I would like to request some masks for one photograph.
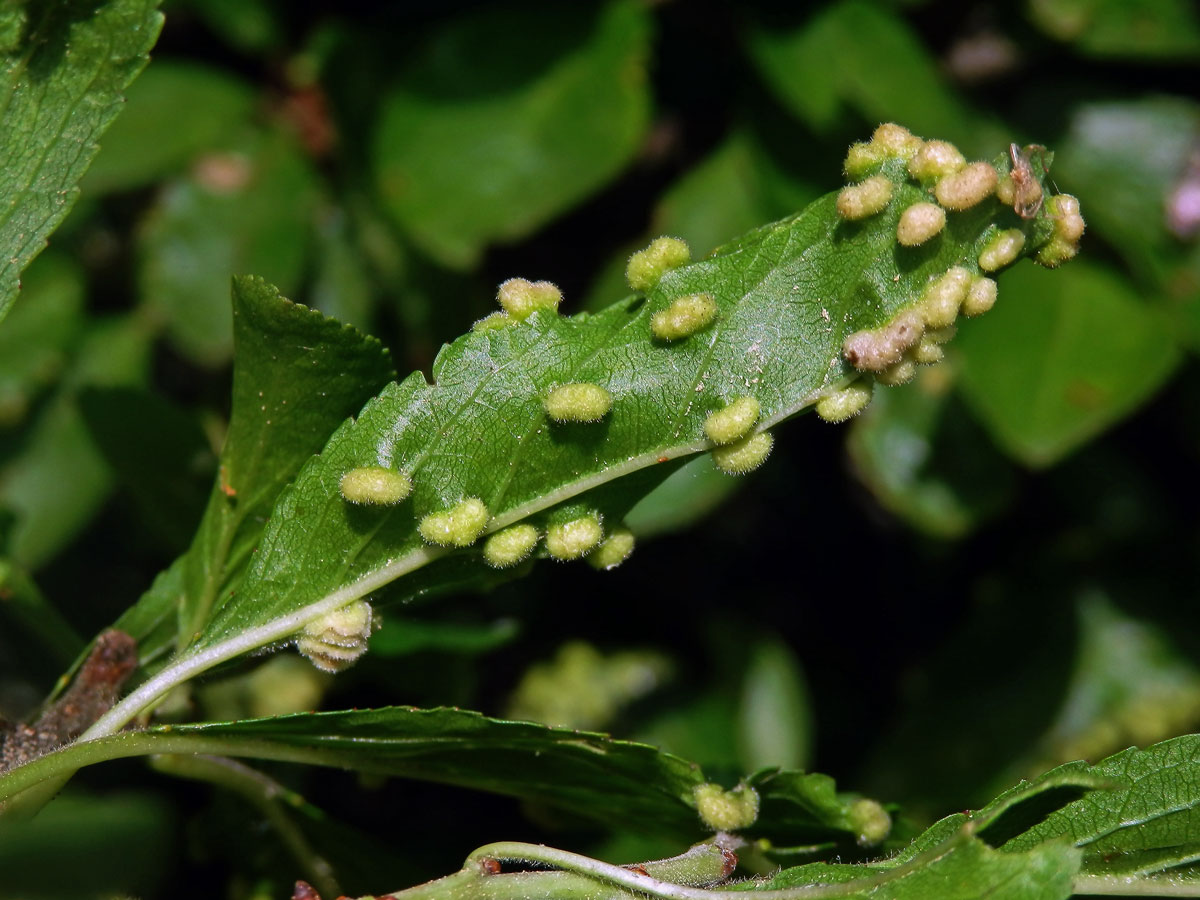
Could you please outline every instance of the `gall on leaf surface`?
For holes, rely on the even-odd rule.
[[[1054,226],[1042,216],[1026,221],[993,197],[965,211],[949,213],[945,231],[921,247],[899,247],[895,233],[901,212],[915,202],[932,202],[934,185],[917,182],[888,142],[869,172],[894,181],[893,202],[863,221],[846,221],[838,214],[836,190],[792,216],[752,231],[699,260],[668,271],[646,294],[629,297],[595,314],[531,317],[519,327],[468,333],[442,349],[433,366],[431,383],[419,372],[386,387],[353,419],[337,429],[320,455],[308,461],[276,504],[240,589],[220,607],[191,650],[123,710],[147,702],[153,693],[233,656],[288,638],[312,619],[403,578],[390,593],[404,596],[437,588],[435,570],[412,574],[448,556],[459,565],[481,569],[480,548],[433,546],[421,538],[419,522],[470,497],[479,498],[491,515],[479,538],[526,519],[541,520],[565,504],[581,504],[614,522],[688,456],[712,449],[703,425],[731,397],[754,396],[761,410],[752,435],[795,415],[859,376],[842,352],[850,334],[884,327],[899,315],[913,315],[927,285],[955,265],[978,276],[978,255],[1000,229],[1020,229],[1029,235],[1021,254],[1030,255],[1049,240]],[[409,499],[394,508],[368,508],[346,503],[338,488],[343,473],[360,466],[380,466],[408,473],[414,486]],[[599,385],[612,396],[612,408],[600,423],[551,423],[542,400],[557,385],[581,382]],[[707,327],[678,342],[655,340],[650,322],[680,296],[709,295],[718,311]]]

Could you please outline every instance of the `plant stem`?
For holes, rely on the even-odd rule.
[[[1106,875],[1079,875],[1074,878],[1073,893],[1079,895],[1102,896],[1182,897],[1200,897],[1200,883],[1167,876],[1131,875],[1122,876]]]
[[[284,803],[301,809],[305,804],[302,797],[287,789],[263,773],[239,762],[221,756],[168,754],[151,757],[150,765],[158,771],[174,776],[212,783],[238,794],[258,809],[276,831],[282,843],[304,870],[306,878],[323,894],[335,896],[341,893],[330,864],[315,851],[297,824],[282,807]]]
[[[595,900],[602,897],[652,897],[661,900],[730,900],[733,891],[682,885],[652,877],[636,870],[606,863],[581,855],[540,845],[511,842],[488,844],[472,852],[460,873],[390,895],[395,900],[515,900],[535,896],[548,900]],[[748,891],[756,900],[808,900],[851,896],[903,877],[951,852],[970,838],[974,828],[968,823],[944,841],[904,863],[873,874],[840,883],[807,885],[781,889]],[[486,874],[489,861],[505,861],[553,866],[560,871],[501,874]],[[570,879],[549,876],[572,875]]]

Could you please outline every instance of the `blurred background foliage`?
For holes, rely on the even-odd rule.
[[[89,636],[112,621],[187,544],[205,500],[228,410],[231,274],[261,274],[291,297],[381,337],[401,372],[428,367],[437,349],[490,309],[496,283],[512,275],[557,281],[572,312],[618,300],[626,254],[659,232],[686,237],[698,254],[837,187],[844,148],[887,119],[989,158],[1011,141],[1051,146],[1056,186],[1079,197],[1089,225],[1082,258],[1054,274],[1025,265],[1002,275],[996,311],[962,327],[950,361],[903,388],[887,389],[846,429],[803,418],[782,428],[772,463],[743,482],[717,476],[706,458],[685,466],[632,514],[643,547],[616,573],[548,565],[486,595],[449,596],[390,615],[362,664],[332,680],[286,657],[253,660],[179,700],[180,715],[224,718],[320,707],[453,704],[650,740],[731,779],[765,765],[809,767],[900,806],[913,824],[987,800],[998,788],[1063,760],[1101,755],[1200,727],[1197,509],[1185,486],[1200,454],[1200,13],[1190,0],[1035,0],[771,2],[390,3],[294,4],[278,0],[170,0],[162,39],[84,181],[81,201],[27,273],[21,298],[0,331],[0,713],[17,719],[33,709]],[[87,861],[91,888],[188,897],[282,897],[300,872],[272,818],[233,791],[210,791],[174,771],[126,762],[87,771],[33,830],[0,841],[0,872],[18,872],[38,852]],[[470,848],[493,839],[544,840],[624,861],[679,850],[636,832],[614,835],[505,800],[457,790],[276,766],[268,771],[312,802],[295,806],[297,826],[352,893],[400,887],[453,870]],[[7,880],[0,893],[82,896],[52,865],[29,884]]]

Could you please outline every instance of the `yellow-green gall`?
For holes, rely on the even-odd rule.
[[[913,247],[923,244],[941,232],[946,222],[946,212],[936,204],[926,202],[919,202],[911,205],[902,213],[897,226],[897,239],[902,246]]]
[[[817,401],[815,408],[817,415],[826,422],[839,423],[852,418],[868,406],[873,396],[873,382],[869,376],[855,381],[843,389],[826,394]]]
[[[1016,185],[1011,175],[1004,175],[999,178],[995,193],[999,201],[1007,206],[1013,206],[1016,198]]]
[[[883,123],[876,129],[870,142],[855,143],[850,147],[844,163],[844,172],[857,181],[887,158],[894,157],[908,158],[912,156],[923,143],[921,139],[913,135],[907,128],[893,123]]]
[[[893,185],[891,180],[879,174],[868,178],[858,184],[847,186],[839,193],[836,203],[838,214],[844,219],[853,221],[869,217],[882,211],[891,200]]]
[[[484,543],[483,556],[487,564],[495,568],[505,568],[513,566],[525,559],[536,545],[539,538],[539,532],[534,526],[527,523],[520,523],[502,530],[490,536]]]
[[[518,322],[523,321],[539,309],[555,312],[562,298],[561,290],[554,284],[548,281],[531,282],[522,278],[511,278],[502,283],[498,288],[497,299],[504,311],[514,320]]]
[[[1074,257],[1078,252],[1079,242],[1085,230],[1085,222],[1081,214],[1078,200],[1073,195],[1061,194],[1050,198],[1046,203],[1048,214],[1054,219],[1054,232],[1049,242],[1038,250],[1036,261],[1041,265],[1052,268]]]
[[[1072,195],[1066,194],[1059,194],[1052,197],[1046,204],[1049,216],[1055,221],[1055,234],[1066,240],[1074,242],[1080,241],[1085,229],[1085,222],[1081,214],[1079,200]]]
[[[580,558],[596,548],[603,538],[603,529],[598,517],[592,514],[564,522],[550,525],[547,529],[545,543],[547,551],[551,557],[561,560],[571,560]]]
[[[894,123],[883,123],[877,127],[873,134],[871,143],[880,151],[888,156],[899,157],[910,157],[920,148],[923,143],[922,139],[914,135],[906,128]]]
[[[857,180],[861,178],[888,156],[887,151],[872,142],[858,142],[851,145],[844,162],[844,172],[851,178]]]
[[[734,443],[717,447],[712,452],[712,459],[717,468],[729,474],[738,475],[750,472],[762,465],[768,457],[773,445],[773,438],[767,431],[748,436]]]
[[[632,554],[635,544],[635,538],[633,534],[628,528],[622,526],[615,529],[587,556],[587,560],[590,565],[599,570],[610,570],[620,565]]]
[[[922,182],[930,182],[952,174],[963,168],[966,163],[964,156],[952,143],[939,140],[931,140],[922,144],[909,161],[907,167],[910,175]]]
[[[891,833],[892,821],[890,816],[881,804],[874,800],[863,798],[853,802],[848,812],[849,823],[857,835],[858,844],[865,847],[877,845]]]
[[[938,203],[947,209],[959,211],[968,209],[976,205],[995,192],[998,182],[998,174],[994,166],[986,162],[974,162],[962,169],[939,179],[934,190]]]
[[[978,316],[988,311],[994,306],[998,292],[997,283],[992,279],[982,276],[977,276],[972,281],[962,304],[961,312],[968,317]]]
[[[915,377],[917,368],[915,361],[909,358],[904,358],[876,375],[875,378],[877,382],[886,386],[895,386],[907,383]]]
[[[972,275],[967,269],[960,267],[952,267],[947,272],[930,282],[923,290],[919,306],[926,326],[932,328],[941,328],[954,323],[972,280]]]
[[[484,503],[479,498],[469,497],[451,508],[426,515],[419,523],[418,530],[423,539],[432,544],[442,546],[465,547],[473,543],[486,528],[490,515]]]
[[[297,649],[319,669],[331,672],[340,671],[352,665],[366,652],[368,639],[372,631],[373,619],[371,606],[361,598],[310,622],[302,630],[295,640]]]
[[[483,332],[503,329],[516,324],[514,319],[504,312],[495,312],[475,322],[472,326],[472,332]]]
[[[746,785],[741,785],[731,790],[725,790],[715,783],[698,784],[693,790],[693,798],[700,818],[705,825],[715,831],[734,831],[746,828],[754,824],[758,816],[760,800],[756,789]]]
[[[931,365],[942,361],[944,357],[943,341],[938,340],[935,332],[926,332],[916,346],[909,351],[908,356],[914,363],[922,365]]]
[[[711,295],[706,293],[698,293],[678,297],[666,308],[654,314],[651,319],[651,329],[654,337],[664,341],[675,341],[685,338],[706,327],[716,318],[718,311],[717,303]]]
[[[980,268],[988,272],[995,271],[1014,262],[1019,256],[1025,244],[1025,234],[1018,229],[1009,229],[997,232],[980,253],[978,260]]]
[[[707,417],[704,426],[705,434],[716,444],[730,444],[743,438],[752,430],[760,415],[760,403],[752,396],[743,396],[734,400],[721,409],[714,412]]]
[[[600,421],[610,410],[612,405],[612,395],[603,387],[590,383],[579,382],[562,385],[552,390],[545,399],[543,404],[548,416],[555,422],[564,423],[587,423]]]
[[[393,505],[401,502],[411,493],[412,487],[411,479],[403,473],[379,466],[353,468],[344,474],[339,483],[339,489],[345,500],[357,504],[382,505]]]
[[[666,272],[686,264],[690,261],[690,250],[686,242],[677,238],[664,236],[655,239],[645,248],[632,254],[628,261],[626,269],[626,280],[631,290],[642,293],[651,290]]]

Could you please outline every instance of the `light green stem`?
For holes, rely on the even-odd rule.
[[[1073,894],[1087,896],[1129,896],[1152,897],[1200,897],[1200,882],[1185,880],[1168,876],[1131,875],[1127,876],[1097,875],[1079,875],[1074,878]]]
[[[544,900],[595,900],[606,897],[652,897],[661,900],[731,900],[732,891],[681,885],[577,854],[540,845],[502,841],[479,848],[469,856],[462,871],[446,878],[387,896],[399,900],[516,900],[536,896]],[[755,900],[809,900],[850,896],[901,878],[949,853],[969,839],[974,829],[967,824],[940,844],[904,863],[873,874],[841,883],[807,885],[783,889],[750,891]],[[487,862],[492,860],[551,866],[560,871],[504,874],[487,874]],[[655,864],[649,863],[642,867],[649,871]]]
[[[306,878],[323,894],[333,897],[341,893],[330,864],[315,851],[297,824],[282,807],[285,802],[297,808],[303,805],[303,799],[259,771],[236,761],[221,756],[168,754],[151,757],[150,766],[167,775],[212,783],[238,794],[258,809],[277,833],[282,843],[304,870]]]

